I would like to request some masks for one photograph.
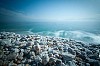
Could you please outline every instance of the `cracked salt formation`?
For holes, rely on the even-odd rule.
[[[24,35],[16,34],[12,32],[0,32],[0,66],[100,66],[100,44],[96,45],[98,44],[91,44],[85,45],[87,44],[77,41],[73,40],[69,40],[65,38],[53,37],[47,36],[33,35],[35,34],[31,35]]]

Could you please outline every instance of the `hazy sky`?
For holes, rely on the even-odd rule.
[[[58,22],[65,21],[100,21],[100,0],[0,0],[0,22],[5,22],[9,21],[7,22],[14,21],[12,22],[25,21],[33,21],[31,22],[38,21],[60,21]]]

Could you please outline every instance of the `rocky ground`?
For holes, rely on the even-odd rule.
[[[0,66],[100,66],[100,44],[85,44],[85,43],[73,40],[70,40],[65,38],[53,37],[48,36],[32,35],[24,35],[16,34],[12,32],[0,32]]]

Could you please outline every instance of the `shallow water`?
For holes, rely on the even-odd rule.
[[[0,23],[0,31],[6,31],[18,33],[23,34],[31,34],[36,33],[41,35],[48,36],[60,37],[73,39],[82,41],[90,43],[100,43],[100,30],[99,32],[100,28],[99,25],[100,23],[98,22],[11,22],[3,23],[4,22]]]

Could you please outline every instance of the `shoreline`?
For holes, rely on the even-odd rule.
[[[99,66],[100,64],[100,44],[96,45],[97,44],[89,44],[87,45],[82,42],[70,39],[62,38],[58,37],[44,36],[33,34],[34,35],[25,35],[17,34],[13,32],[0,32],[0,59],[1,65],[12,66],[10,65],[21,66],[25,65],[32,66],[51,66],[49,65],[54,66],[81,66],[79,65],[92,66],[90,65]]]

